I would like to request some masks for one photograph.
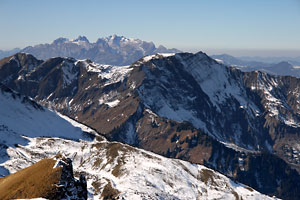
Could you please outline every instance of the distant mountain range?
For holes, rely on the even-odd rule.
[[[252,56],[254,57],[248,56],[236,57],[226,54],[221,54],[217,55],[211,55],[211,57],[216,58],[222,58],[227,61],[227,62],[231,60],[231,61],[243,63],[245,64],[246,63],[250,64],[251,63],[255,65],[255,63],[259,64],[260,63],[270,64],[282,62],[288,62],[295,66],[299,66],[300,64],[300,56],[298,57],[268,57]]]
[[[159,54],[143,57],[129,66],[100,65],[88,60],[77,60],[73,58],[58,57],[40,60],[29,54],[22,53],[0,60],[0,82],[15,91],[30,97],[39,103],[71,118],[94,129],[109,140],[122,142],[169,157],[204,165],[224,174],[232,179],[250,186],[262,193],[286,199],[300,199],[300,159],[299,135],[300,119],[300,109],[298,105],[300,80],[294,77],[286,76],[275,76],[262,72],[243,72],[238,69],[221,64],[200,51],[196,54],[186,53]],[[86,154],[96,159],[94,155],[87,153],[93,150],[101,151],[107,147],[96,144],[86,147]],[[121,159],[120,154],[112,153],[114,159],[118,156],[121,160],[112,160],[116,165],[116,173],[122,172],[118,166],[127,161]],[[99,165],[96,161],[95,168],[113,170],[105,165]],[[69,147],[63,146],[65,152],[70,153]],[[79,136],[70,131],[71,136]],[[130,159],[138,157],[135,153]],[[70,142],[71,147],[78,145]],[[90,166],[86,166],[87,171],[91,170]],[[105,157],[105,153],[98,158]],[[99,163],[106,162],[99,159]],[[76,162],[81,162],[79,158]]]
[[[251,56],[243,56],[238,58],[245,61],[254,61],[254,60],[259,62],[272,63],[276,63],[284,61],[289,62],[294,65],[300,66],[300,56],[296,57],[278,57],[267,57]]]
[[[0,50],[0,59],[2,59],[2,58],[10,56],[21,51],[21,49],[19,48],[15,48],[15,49],[4,51],[5,50]]]
[[[90,43],[88,39],[84,36],[80,36],[76,39],[70,40],[66,38],[59,38],[55,40],[50,44],[41,44],[33,46],[29,46],[23,49],[15,49],[11,51],[4,51],[0,52],[0,58],[12,55],[17,52],[22,52],[29,53],[33,55],[39,59],[45,59],[53,57],[72,57],[78,59],[89,59],[97,63],[103,64],[118,65],[129,65],[144,56],[159,53],[175,53],[180,52],[180,50],[174,49],[168,49],[161,45],[156,47],[153,42],[148,42],[137,39],[133,39],[122,36],[113,35],[108,37],[103,38],[99,38],[95,43]]]
[[[257,61],[249,60],[243,60],[239,58],[237,58],[227,54],[222,54],[220,55],[212,55],[211,57],[215,59],[219,62],[229,66],[233,66],[238,68],[245,72],[256,71],[260,71],[275,75],[290,76],[300,77],[300,68],[296,65],[297,63],[295,60],[293,65],[291,62],[283,61],[282,61],[278,63],[269,63]]]

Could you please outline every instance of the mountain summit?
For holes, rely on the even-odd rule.
[[[78,38],[72,41],[76,42],[80,42],[78,41],[85,42],[89,43],[89,39],[88,41],[87,37],[83,36],[78,36]]]
[[[55,40],[50,44],[41,44],[33,46],[29,46],[19,51],[29,53],[40,59],[47,59],[47,58],[60,56],[61,57],[73,57],[77,59],[89,59],[97,63],[115,65],[127,65],[131,64],[135,61],[147,55],[151,55],[157,53],[175,53],[180,51],[176,49],[168,49],[161,45],[158,47],[155,46],[153,42],[148,42],[137,39],[127,38],[123,36],[112,35],[108,37],[103,38],[99,38],[95,43],[90,43],[88,39],[84,36],[78,36],[78,38],[70,40],[66,38],[59,38]]]

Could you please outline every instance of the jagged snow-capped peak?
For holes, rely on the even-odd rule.
[[[128,38],[127,38],[123,36],[118,36],[114,34],[114,35],[104,38],[105,41],[111,46],[117,46],[130,45],[128,44],[134,45],[138,45],[143,43],[144,42],[138,39]]]
[[[86,42],[89,43],[89,39],[88,41],[87,37],[83,36],[79,36],[75,39],[71,41],[76,42],[80,42],[78,41],[82,42]]]

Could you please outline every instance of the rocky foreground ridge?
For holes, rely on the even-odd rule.
[[[57,156],[53,158],[44,159],[38,162],[33,165],[15,173],[3,178],[0,178],[0,197],[2,200],[17,199],[23,199],[40,198],[40,197],[48,199],[75,199],[82,200],[87,199],[87,189],[86,180],[83,175],[80,176],[80,180],[76,180],[73,175],[73,169],[71,160],[60,156]]]

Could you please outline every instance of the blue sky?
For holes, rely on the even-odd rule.
[[[137,38],[148,41],[152,41],[156,44],[161,44],[170,48],[177,48],[187,51],[196,51],[201,50],[211,53],[230,53],[236,55],[253,55],[257,54],[266,56],[270,54],[277,56],[283,55],[300,56],[300,0],[176,0],[153,0],[149,1],[143,0],[69,0],[0,0],[0,22],[1,26],[0,37],[0,49],[9,49],[42,43],[50,43],[55,39],[59,37],[75,38],[79,35],[85,35],[92,43],[98,38],[115,34],[133,38]]]

